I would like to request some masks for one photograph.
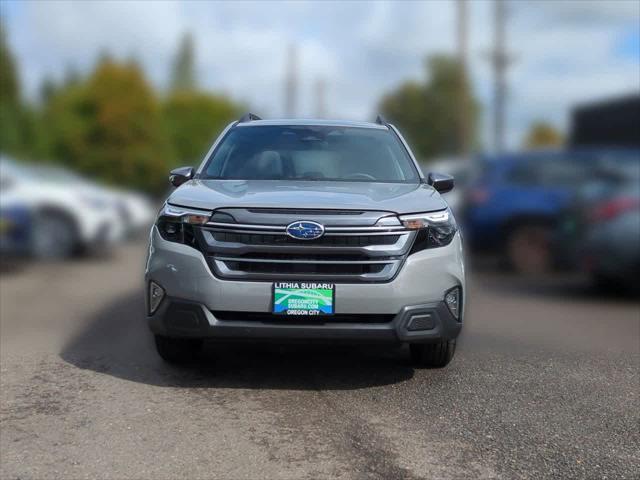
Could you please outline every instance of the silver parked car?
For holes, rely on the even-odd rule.
[[[151,232],[146,274],[148,320],[160,355],[171,363],[193,358],[205,339],[283,340],[409,343],[413,361],[419,366],[438,367],[446,366],[454,355],[456,340],[462,326],[466,292],[462,242],[452,213],[439,193],[453,189],[453,177],[435,174],[423,175],[410,149],[396,128],[379,117],[376,123],[308,120],[264,121],[250,114],[226,127],[199,167],[173,170],[170,179],[176,187],[167,200]]]

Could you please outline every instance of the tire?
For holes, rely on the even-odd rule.
[[[511,270],[524,275],[538,275],[550,272],[553,264],[551,244],[551,238],[552,232],[549,226],[541,224],[529,224],[517,226],[508,234],[505,252],[505,259],[507,264]]]
[[[78,250],[78,238],[76,226],[72,219],[62,212],[45,210],[37,214],[34,220],[31,245],[33,255],[37,258],[42,259],[65,259],[70,257]]]
[[[421,368],[441,368],[447,366],[452,359],[454,355],[456,347],[456,340],[445,340],[437,343],[419,344],[410,344],[410,350],[411,360],[414,366]]]
[[[156,335],[155,340],[156,350],[161,358],[168,363],[175,364],[183,364],[195,361],[198,357],[203,345],[203,339],[188,339],[167,337]]]

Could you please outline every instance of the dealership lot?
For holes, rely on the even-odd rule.
[[[453,363],[443,370],[416,370],[409,366],[407,350],[375,347],[209,345],[200,365],[182,368],[166,366],[157,356],[144,321],[142,289],[143,243],[122,246],[112,257],[72,262],[28,265],[24,269],[0,274],[0,478],[9,478],[533,478],[637,478],[640,461],[640,304],[631,298],[598,295],[578,278],[523,280],[499,273],[480,272],[472,274],[467,322]]]

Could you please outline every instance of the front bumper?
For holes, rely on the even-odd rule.
[[[174,299],[165,299],[156,313],[149,317],[149,326],[154,334],[172,337],[197,338],[208,338],[220,340],[272,340],[285,341],[292,340],[404,343],[423,343],[456,338],[460,332],[462,324],[453,317],[445,303],[441,302],[406,307],[396,314],[389,323],[339,323],[330,321],[313,323],[294,323],[297,319],[284,317],[275,322],[246,321],[231,319],[219,320],[214,314],[201,304]]]
[[[277,323],[215,318],[214,311],[240,312],[271,312],[272,282],[223,280],[214,276],[201,253],[191,247],[164,240],[154,225],[152,229],[145,277],[147,286],[151,280],[163,287],[166,295],[156,313],[148,317],[151,330],[159,335],[223,338],[270,339],[339,339],[359,341],[423,342],[455,338],[461,330],[462,318],[457,322],[443,302],[445,292],[454,287],[462,288],[461,310],[464,315],[465,291],[465,278],[461,240],[459,234],[445,247],[430,249],[410,255],[395,278],[386,283],[336,283],[335,314],[390,315],[393,320],[383,323],[355,323],[289,324],[283,321]],[[413,314],[427,315],[433,324],[433,328],[410,332],[407,325]]]

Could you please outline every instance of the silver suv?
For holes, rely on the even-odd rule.
[[[198,168],[184,167],[171,172],[170,181],[176,188],[168,198],[151,231],[145,277],[148,321],[160,356],[171,363],[195,359],[205,340],[327,341],[409,343],[412,361],[418,366],[443,367],[452,359],[464,316],[465,274],[461,237],[452,214],[440,193],[453,189],[453,177],[430,173],[425,179],[409,147],[396,128],[379,117],[375,123],[309,120],[265,121],[250,113],[224,130]]]

